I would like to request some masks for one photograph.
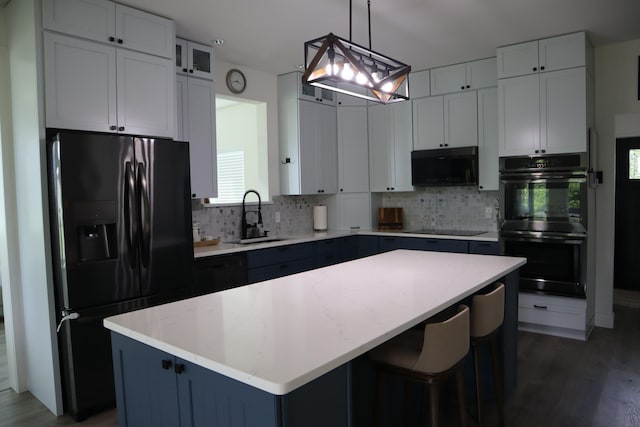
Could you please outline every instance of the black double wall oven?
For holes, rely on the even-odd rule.
[[[500,159],[500,245],[502,254],[527,258],[527,264],[520,269],[520,290],[524,291],[580,298],[585,298],[586,269],[587,209],[588,179],[585,153],[531,157],[509,157]]]

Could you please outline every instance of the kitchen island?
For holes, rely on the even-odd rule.
[[[104,325],[111,330],[119,422],[122,426],[155,425],[253,425],[257,426],[320,425],[345,426],[359,424],[352,410],[353,387],[349,362],[371,349],[501,278],[505,278],[507,291],[502,339],[506,390],[515,385],[518,268],[527,261],[522,258],[401,250],[390,252],[225,291],[120,315],[105,319]]]

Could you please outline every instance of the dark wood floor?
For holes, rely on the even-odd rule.
[[[615,306],[616,328],[612,330],[596,328],[589,341],[585,342],[523,332],[519,333],[518,350],[518,388],[507,400],[505,412],[507,426],[528,427],[580,426],[607,427],[640,426],[640,310],[627,309]],[[117,426],[115,411],[108,411],[78,424],[68,417],[55,417],[28,393],[17,395],[11,390],[0,392],[0,427],[39,427],[68,425],[97,426]],[[489,418],[496,420],[493,405],[489,401],[486,406]]]

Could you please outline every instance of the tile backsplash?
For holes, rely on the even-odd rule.
[[[404,225],[405,230],[416,230],[426,228],[430,229],[453,230],[497,231],[498,191],[479,191],[473,187],[454,187],[426,187],[413,192],[395,193],[384,193],[382,200],[382,207],[403,207]],[[490,218],[486,218],[487,208],[491,210]]]
[[[381,199],[382,207],[403,207],[405,231],[424,228],[487,231],[497,231],[496,215],[498,204],[498,191],[481,192],[471,187],[427,187],[414,192],[394,193],[384,193]],[[292,235],[308,233],[313,230],[313,206],[321,203],[327,196],[273,196],[273,202],[262,205],[263,229],[268,230],[270,235]],[[203,206],[200,202],[193,200],[192,205],[193,222],[201,224],[201,234],[222,238],[225,242],[241,239],[240,230],[242,209],[241,205],[223,206]],[[252,223],[258,221],[254,213],[248,213],[248,221]],[[276,211],[280,213],[280,223],[275,222]],[[249,204],[247,210],[255,210],[257,205]],[[487,208],[491,209],[491,218],[486,218]]]
[[[262,205],[263,230],[268,230],[270,235],[293,235],[307,233],[313,231],[313,206],[320,203],[317,196],[273,196],[273,202]],[[241,223],[242,205],[224,206],[202,206],[199,200],[193,200],[192,205],[192,220],[200,224],[202,234],[221,238],[225,242],[241,239]],[[250,212],[247,217],[249,223],[257,223],[257,215]],[[246,210],[256,210],[258,205],[251,203],[246,206]],[[275,222],[275,213],[280,212],[280,223]],[[254,202],[253,196],[248,196],[247,202]]]

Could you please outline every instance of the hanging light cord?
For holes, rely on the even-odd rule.
[[[371,1],[367,0],[368,16],[368,26],[369,46],[369,50],[373,49],[372,48],[371,37],[371,18],[370,7]],[[352,42],[352,0],[349,0],[349,41]]]
[[[349,17],[349,41],[352,42],[352,0],[349,0],[349,12],[350,10]]]
[[[367,0],[368,12],[368,16],[369,34],[369,50],[372,50],[371,37],[371,22],[370,3],[371,3],[370,0]]]

